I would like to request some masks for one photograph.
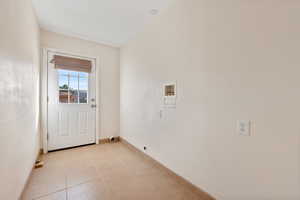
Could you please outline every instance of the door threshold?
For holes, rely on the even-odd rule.
[[[63,148],[54,150],[48,151],[49,153],[54,152],[66,150],[77,148],[82,147],[94,145],[97,143],[91,143],[89,144],[82,145],[71,147]]]

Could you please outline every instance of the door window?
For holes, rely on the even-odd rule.
[[[58,74],[59,99],[59,103],[68,104],[87,104],[88,102],[88,82],[89,77],[88,74],[89,73],[64,70],[57,70]]]

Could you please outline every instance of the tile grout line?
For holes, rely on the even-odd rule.
[[[66,186],[66,189],[68,189],[82,185],[93,181],[96,180],[100,180],[101,182],[101,180],[98,176],[98,178],[91,179],[80,183],[75,184],[71,186]]]
[[[66,190],[66,188],[62,188],[64,189],[60,189],[50,193],[44,195],[38,196],[34,198],[31,199],[33,200],[37,200],[41,198],[46,197],[53,194]]]
[[[38,196],[32,199],[33,200],[37,200],[44,197],[49,196],[56,193],[61,192],[65,190],[67,194],[68,185],[67,187],[67,176],[65,176],[65,187],[61,189],[57,190],[54,191],[40,196]]]

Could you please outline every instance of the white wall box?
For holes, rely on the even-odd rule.
[[[163,85],[163,99],[164,103],[163,103],[165,108],[176,108],[177,92],[177,86],[176,82],[169,82]]]

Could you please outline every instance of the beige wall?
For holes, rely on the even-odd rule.
[[[39,68],[39,30],[30,0],[0,0],[0,72],[1,76],[0,81],[0,189],[0,199],[7,200],[17,200],[21,193],[32,168],[39,150]]]
[[[121,136],[142,150],[143,145],[148,146],[147,153],[193,183],[202,188],[220,200],[300,200],[300,193],[300,137],[299,119],[300,107],[299,75],[300,71],[300,23],[300,1],[261,0],[257,1],[241,0],[218,1],[214,0],[175,0],[172,6],[165,12],[155,17],[154,22],[145,28],[143,33],[121,50]],[[177,81],[178,96],[176,109],[163,109],[163,119],[159,117],[162,101],[162,84],[166,81]],[[237,120],[252,119],[251,137],[239,136],[236,131]]]
[[[119,92],[120,94],[119,85],[119,48],[116,48],[87,41],[43,30],[41,32],[41,46],[44,48],[53,48],[59,50],[75,53],[79,55],[85,55],[99,57],[100,67],[100,81],[97,85],[97,87],[100,87],[101,105],[100,110],[102,119],[103,120],[99,119],[98,123],[102,122],[101,125],[101,129],[100,138],[106,138],[112,136],[119,136],[119,99],[120,101]]]

